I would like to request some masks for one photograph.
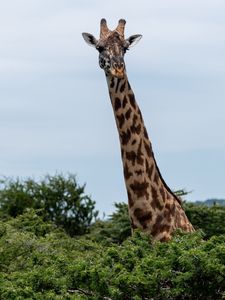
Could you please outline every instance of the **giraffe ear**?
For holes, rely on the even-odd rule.
[[[93,47],[96,47],[97,42],[98,42],[97,40],[92,34],[88,33],[82,33],[82,35],[87,44]]]
[[[133,35],[126,39],[126,43],[128,47],[128,48],[132,47],[138,43],[142,37],[142,35],[138,34],[134,35]]]

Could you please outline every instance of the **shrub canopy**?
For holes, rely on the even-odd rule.
[[[191,300],[213,300],[222,299],[225,294],[225,235],[216,236],[204,241],[200,232],[196,232],[192,234],[182,234],[177,232],[171,241],[167,243],[153,243],[151,238],[138,232],[134,236],[129,238],[120,245],[112,243],[106,244],[99,242],[97,243],[91,240],[85,235],[79,238],[71,238],[58,228],[53,223],[44,221],[42,216],[38,216],[32,209],[15,218],[0,223],[0,298],[4,300],[13,299],[84,299],[88,300],[101,299],[125,300],[132,299],[176,300],[180,299]]]
[[[68,176],[58,175],[53,176],[47,175],[39,182],[32,179],[23,180],[18,178],[17,179],[5,178],[1,180],[0,199],[0,214],[1,218],[15,217],[24,213],[27,208],[40,209],[46,221],[53,221],[58,226],[62,226],[69,235],[73,236],[83,234],[87,231],[92,221],[96,218],[98,213],[95,209],[95,202],[88,196],[84,194],[85,185],[81,186],[78,185],[75,175],[69,174]]]
[[[225,207],[219,206],[208,207],[189,204],[184,205],[187,214],[195,228],[202,229],[191,234],[176,232],[171,241],[165,243],[155,242],[148,236],[138,231],[131,237],[130,226],[126,203],[116,203],[116,211],[105,221],[100,220],[92,221],[97,217],[97,213],[94,209],[94,201],[84,194],[84,186],[80,187],[77,183],[74,174],[65,178],[60,175],[52,176],[46,176],[40,183],[30,179],[25,181],[5,179],[1,182],[0,197],[0,300],[20,300],[25,299],[40,300],[44,299],[59,300],[65,299],[84,300],[221,300],[225,298]]]

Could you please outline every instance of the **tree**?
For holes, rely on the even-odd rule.
[[[47,175],[39,182],[29,178],[25,180],[8,178],[1,179],[0,198],[0,215],[2,219],[6,219],[10,217],[15,217],[22,214],[28,208],[40,209],[46,221],[53,221],[58,226],[62,226],[70,236],[85,234],[86,233],[93,219],[97,217],[98,212],[95,209],[95,202],[88,196],[84,194],[85,185],[81,186],[78,185],[75,175],[69,174],[68,176],[58,175],[53,176]]]

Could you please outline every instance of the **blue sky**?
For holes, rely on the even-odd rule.
[[[103,71],[98,66],[98,56],[96,51],[85,44],[80,32],[89,32],[98,37],[100,18],[105,17],[108,21],[109,27],[114,28],[121,17],[127,19],[126,35],[141,33],[143,37],[139,44],[127,53],[126,60],[128,76],[143,114],[158,164],[167,183],[173,189],[184,188],[189,191],[194,191],[186,198],[191,201],[213,197],[225,198],[225,38],[225,2],[217,0],[182,1],[178,0],[115,1],[29,0],[10,0],[0,2],[0,175],[40,178],[47,173],[68,172],[77,174],[80,184],[86,182],[86,191],[97,203],[97,208],[107,214],[113,211],[113,203],[127,200],[123,179],[118,138]]]

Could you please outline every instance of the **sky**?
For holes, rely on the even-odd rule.
[[[119,141],[109,97],[104,72],[98,67],[98,55],[94,48],[88,47],[81,37],[81,32],[89,32],[99,38],[99,22],[102,17],[107,19],[109,28],[114,29],[120,17],[127,20],[125,35],[143,34],[142,40],[126,54],[125,58],[128,77],[143,115],[158,165],[165,180],[172,190],[183,188],[192,192],[186,196],[187,201],[204,200],[210,198],[225,198],[225,17],[225,0],[142,0],[138,1],[124,0],[105,1],[77,0],[7,0],[0,3],[0,176],[43,178],[45,174],[68,173],[77,174],[77,179],[80,185],[86,183],[85,191],[96,203],[96,207],[102,213],[111,214],[114,210],[113,203],[127,201],[121,162]]]

